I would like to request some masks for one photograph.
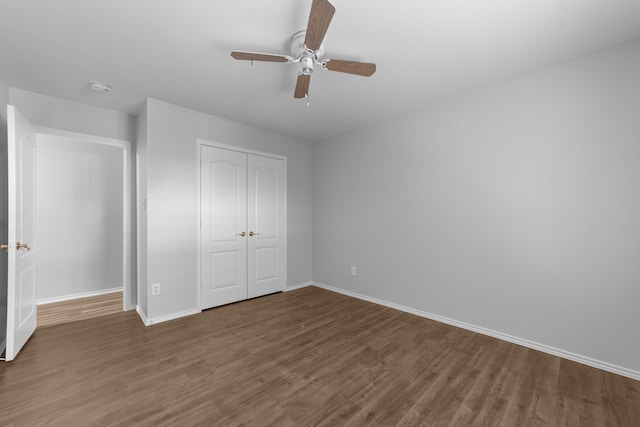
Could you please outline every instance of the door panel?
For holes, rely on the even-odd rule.
[[[201,151],[201,275],[202,309],[209,308],[245,299],[247,298],[247,238],[239,235],[246,231],[246,154],[224,149],[202,146]]]
[[[284,290],[286,279],[286,255],[284,250],[286,237],[285,192],[285,167],[284,160],[249,154],[248,159],[248,229],[255,235],[248,237],[248,294],[249,298]]]
[[[249,211],[254,218],[255,226],[255,230],[259,230],[260,234],[257,239],[273,239],[277,238],[277,202],[278,190],[277,186],[278,170],[268,166],[258,166],[253,171],[253,190],[252,195],[255,199],[253,204],[249,204],[255,208]],[[253,158],[253,163],[258,162],[260,160]]]
[[[238,286],[241,279],[238,274],[239,270],[245,266],[241,265],[243,257],[239,253],[239,251],[229,251],[227,252],[219,252],[211,254],[211,290],[217,290],[231,287]]]
[[[256,281],[260,282],[269,279],[273,279],[277,278],[277,248],[273,247],[265,247],[263,248],[259,248],[255,250],[256,274]]]
[[[9,239],[8,260],[7,326],[6,361],[13,360],[35,330],[36,326],[36,263],[35,220],[35,201],[36,189],[35,168],[36,131],[14,106],[9,105],[7,110],[8,126],[8,235]]]
[[[35,266],[31,265],[19,273],[19,277],[16,284],[18,291],[17,306],[18,310],[17,321],[18,329],[23,328],[34,318],[37,304],[36,287],[36,281]]]
[[[244,175],[244,165],[231,162],[227,160],[218,160],[210,163],[211,177],[210,175],[211,201],[212,205],[210,211],[211,217],[211,242],[216,243],[234,242],[237,240],[236,231],[244,227],[245,219],[239,210],[244,209],[244,191],[240,188],[244,183],[242,175]],[[245,159],[237,159],[243,163]]]

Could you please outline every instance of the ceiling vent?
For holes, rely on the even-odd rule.
[[[110,92],[112,88],[108,85],[102,82],[96,81],[90,81],[89,84],[91,88],[95,91],[100,92]]]

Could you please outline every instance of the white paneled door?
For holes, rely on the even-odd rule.
[[[287,256],[283,252],[283,233],[285,229],[285,209],[283,160],[255,155],[248,155],[248,228],[249,232],[248,245],[248,297],[251,298],[284,290],[284,260]]]
[[[14,106],[9,105],[7,118],[8,138],[8,241],[6,248],[8,255],[7,329],[5,361],[13,360],[35,330],[36,326],[36,258],[34,240],[35,209],[36,131]]]
[[[200,203],[201,207],[201,283],[202,309],[209,308],[284,290],[286,262],[285,246],[286,242],[286,226],[285,205],[286,201],[285,166],[283,159],[275,158],[203,145],[201,151]]]
[[[246,190],[247,175],[246,154],[238,152],[202,146],[201,154],[201,252],[202,258],[201,269],[202,306],[206,308],[238,301],[247,298],[247,239],[246,216],[247,195]]]

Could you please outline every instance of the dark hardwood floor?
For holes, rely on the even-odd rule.
[[[121,313],[38,329],[14,362],[0,364],[0,426],[156,426],[160,425],[255,426],[360,426],[413,425],[436,426],[640,426],[640,382],[502,341],[317,288],[311,287],[217,308],[189,317],[145,328],[135,312]]]

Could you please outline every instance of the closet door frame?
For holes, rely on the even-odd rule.
[[[284,258],[283,256],[284,282],[282,291],[285,291],[287,279],[287,228],[288,224],[287,211],[288,206],[287,199],[287,157],[270,153],[245,148],[211,141],[197,138],[196,143],[196,199],[196,227],[197,249],[197,299],[198,309],[202,310],[202,285],[201,234],[201,149],[204,146],[223,149],[277,159],[283,161],[284,167],[284,179],[285,183],[284,188],[284,224],[283,231],[284,237],[283,246]]]

